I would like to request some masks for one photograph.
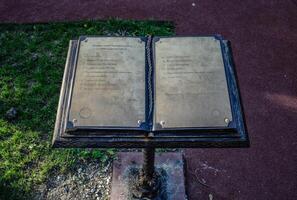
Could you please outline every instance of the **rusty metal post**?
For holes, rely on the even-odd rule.
[[[158,174],[157,172],[156,174],[154,163],[155,165],[155,148],[144,148],[143,151],[143,162],[142,169],[140,169],[139,174],[139,178],[135,188],[132,191],[133,196],[136,198],[141,199],[145,198],[146,199],[153,199],[158,196],[159,191],[160,187],[160,180]]]
[[[155,154],[155,148],[144,148],[143,151],[143,158],[144,156],[142,171],[143,175],[142,173],[143,179],[145,179],[147,181],[151,181],[153,179],[154,175]]]

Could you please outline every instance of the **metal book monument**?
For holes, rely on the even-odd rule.
[[[218,35],[214,36],[162,37],[155,36],[141,37],[116,37],[82,36],[77,40],[71,40],[68,53],[60,96],[53,141],[53,147],[110,148],[143,148],[143,155],[136,153],[119,153],[118,160],[114,161],[111,199],[163,199],[178,200],[185,199],[185,190],[182,154],[178,153],[164,153],[160,155],[155,155],[155,148],[192,148],[215,147],[245,147],[249,145],[233,64],[230,46],[228,42]]]

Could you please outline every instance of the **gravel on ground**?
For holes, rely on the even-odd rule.
[[[80,199],[89,200],[105,200],[109,199],[110,190],[112,161],[110,160],[103,164],[101,163],[97,163],[93,161],[89,163],[85,161],[80,163],[76,165],[74,169],[67,174],[58,174],[52,175],[46,183],[39,186],[36,189],[34,200],[82,200]]]

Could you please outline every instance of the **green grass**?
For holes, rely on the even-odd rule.
[[[77,38],[81,35],[126,35],[141,36],[149,34],[158,35],[173,35],[173,25],[169,23],[146,21],[107,20],[109,21],[92,21],[72,23],[30,24],[25,25],[7,24],[0,24],[0,199],[30,199],[34,186],[46,181],[47,177],[53,172],[67,172],[78,160],[95,159],[102,163],[114,154],[114,149],[100,150],[62,149],[51,149],[51,142],[52,132],[54,127],[56,111],[68,45],[69,40]],[[12,107],[17,109],[17,118],[9,121],[4,115]]]

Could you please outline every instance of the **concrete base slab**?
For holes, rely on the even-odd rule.
[[[187,200],[185,187],[184,166],[183,157],[181,153],[171,152],[167,153],[156,153],[155,162],[155,166],[157,171],[163,175],[163,179],[161,187],[161,197],[154,198],[156,200]],[[132,194],[129,190],[131,187],[131,181],[135,175],[134,171],[141,168],[143,161],[143,154],[140,152],[119,152],[118,155],[118,159],[113,162],[112,186],[111,191],[111,200],[133,200]]]

